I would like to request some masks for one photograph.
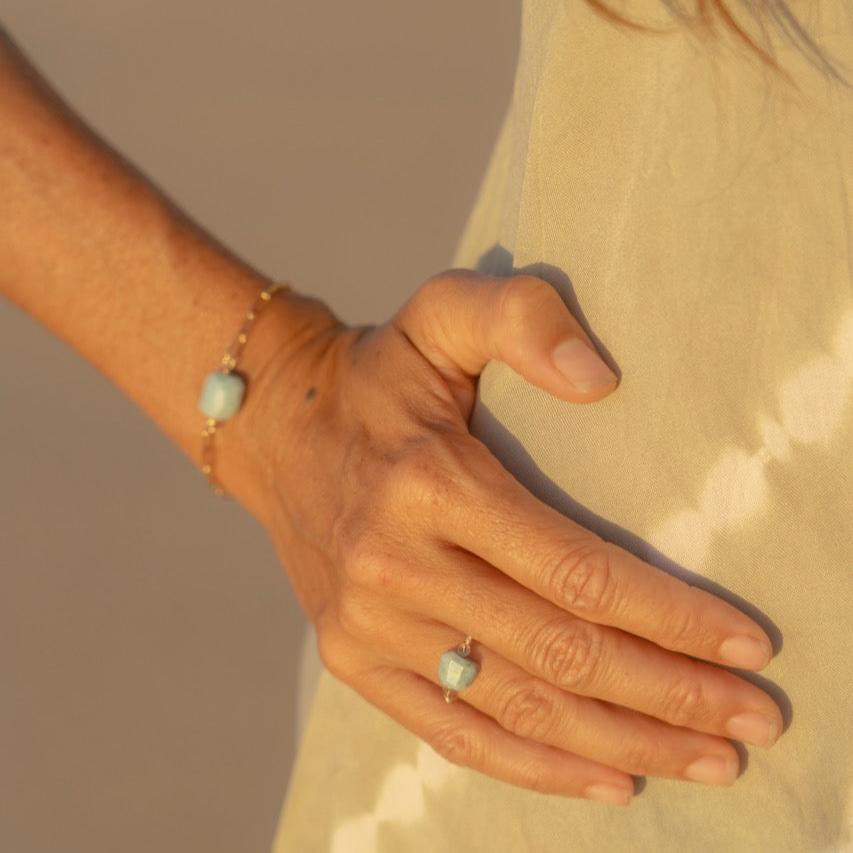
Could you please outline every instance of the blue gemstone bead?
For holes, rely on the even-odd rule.
[[[234,373],[227,374],[219,371],[206,375],[198,405],[204,415],[217,421],[222,421],[228,419],[239,410],[245,389],[245,383],[242,378]]]
[[[441,656],[438,669],[439,680],[442,686],[456,691],[461,690],[470,685],[479,671],[480,665],[452,650],[445,653]]]

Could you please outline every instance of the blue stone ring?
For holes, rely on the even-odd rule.
[[[469,658],[472,638],[469,634],[459,646],[446,652],[441,656],[438,668],[439,680],[444,689],[443,694],[446,702],[451,703],[456,697],[457,692],[469,686],[480,671],[480,665]]]

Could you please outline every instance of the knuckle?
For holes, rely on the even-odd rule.
[[[522,786],[538,793],[549,794],[559,790],[554,776],[541,760],[525,761],[518,768],[518,781]]]
[[[545,583],[556,603],[572,611],[599,613],[608,609],[614,594],[610,546],[602,540],[577,545],[563,553],[546,568]]]
[[[678,726],[688,726],[701,716],[704,705],[704,691],[701,681],[694,677],[682,677],[666,690],[661,699],[661,707],[664,719],[671,724]]]
[[[632,774],[645,775],[657,771],[660,766],[655,750],[647,741],[640,739],[633,739],[623,743],[619,751],[619,769]]]
[[[372,609],[364,605],[359,596],[355,595],[349,595],[342,598],[337,607],[338,622],[342,630],[352,638],[369,639],[375,631],[376,617]]]
[[[400,561],[391,555],[388,550],[388,544],[376,533],[365,532],[350,543],[343,557],[343,569],[346,580],[357,588],[375,590],[387,594],[397,589],[400,581]]]
[[[551,691],[543,684],[530,683],[523,685],[514,684],[509,687],[500,705],[497,719],[503,728],[523,738],[538,740],[546,738],[554,725],[555,717],[555,702]]]
[[[532,275],[522,274],[509,278],[503,286],[499,312],[501,324],[507,330],[517,329],[520,333],[529,328],[531,316],[540,314],[543,309],[554,305],[555,298],[562,303],[556,291],[550,283],[543,279]]]
[[[670,644],[679,648],[693,647],[702,637],[701,620],[697,609],[693,607],[678,606],[663,617],[664,624],[662,633]]]
[[[413,500],[417,502],[434,502],[437,493],[447,485],[443,480],[437,456],[435,452],[436,444],[432,439],[421,439],[405,448],[395,460],[389,474],[389,498],[396,503],[402,498],[407,504]]]
[[[478,741],[470,732],[454,724],[444,724],[432,732],[428,739],[429,745],[441,756],[451,763],[462,767],[472,767],[477,761],[481,752]]]
[[[588,686],[592,683],[601,654],[601,640],[595,633],[579,623],[568,627],[563,620],[561,625],[548,625],[538,633],[534,640],[533,657],[546,678],[554,684],[564,689],[580,689]]]
[[[389,476],[389,498],[394,506],[405,507],[407,513],[413,505],[428,513],[443,512],[458,502],[454,500],[460,493],[460,485],[468,472],[471,441],[466,442],[452,433],[435,429],[426,437],[420,439],[404,450],[395,462]]]

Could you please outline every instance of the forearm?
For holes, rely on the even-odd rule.
[[[142,407],[197,465],[200,461],[200,433],[204,420],[196,405],[204,374],[216,368],[252,300],[270,280],[237,258],[184,216],[162,193],[93,134],[49,88],[8,40],[0,36],[0,292],[76,349]],[[294,349],[338,321],[319,300],[296,293],[278,294],[255,324],[240,363],[250,382],[243,409],[217,433],[218,477],[229,492],[251,504],[246,467],[255,464],[246,428],[266,364],[283,349]],[[309,377],[294,376],[294,401],[298,400],[300,381]],[[282,440],[287,440],[286,424],[282,424]]]

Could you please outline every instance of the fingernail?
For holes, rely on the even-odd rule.
[[[761,669],[769,662],[772,656],[772,650],[768,643],[745,635],[731,637],[722,643],[719,650],[721,656],[730,664],[741,668],[754,669]]]
[[[757,712],[744,712],[734,716],[727,721],[726,728],[727,732],[737,739],[742,741],[761,746],[770,746],[779,736],[779,726],[777,721]]]
[[[599,783],[586,787],[583,792],[585,797],[596,800],[621,805],[626,805],[631,801],[632,794],[628,789],[618,786],[606,783]]]
[[[717,756],[706,756],[690,764],[684,771],[684,776],[694,781],[710,784],[729,784],[736,779],[739,768],[736,762]]]
[[[607,366],[593,349],[578,337],[572,337],[562,342],[556,346],[552,353],[553,362],[557,368],[569,382],[578,390],[584,392],[595,390],[614,384],[617,380],[616,376]]]

